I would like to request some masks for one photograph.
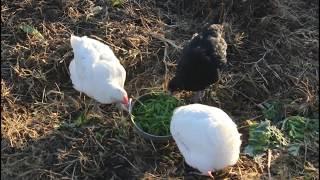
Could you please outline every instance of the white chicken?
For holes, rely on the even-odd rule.
[[[218,108],[200,104],[191,104],[184,106],[178,107],[174,112],[171,120],[170,129],[172,135],[187,164],[194,168],[198,169],[203,175],[208,175],[212,177],[211,172],[222,169],[230,165],[234,165],[237,161],[239,157],[241,141],[240,139],[241,133],[240,135],[235,124],[232,120],[224,111]]]
[[[72,35],[70,40],[73,50],[74,54],[74,58],[71,62],[69,66],[70,74],[74,89],[84,93],[97,101],[104,104],[121,103],[124,107],[128,108],[128,98],[127,93],[124,88],[124,85],[126,77],[126,71],[112,51],[108,46],[99,41],[89,38],[86,36],[80,37]]]

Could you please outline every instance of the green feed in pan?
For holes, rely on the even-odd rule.
[[[165,136],[170,134],[170,120],[173,114],[174,109],[182,104],[182,102],[171,96],[163,94],[154,94],[143,100],[137,101],[135,106],[132,110],[132,115],[135,122],[142,130],[150,134],[161,136]]]

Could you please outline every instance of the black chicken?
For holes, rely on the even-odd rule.
[[[178,62],[176,73],[174,78],[169,81],[168,86],[168,90],[171,92],[182,90],[193,91],[197,91],[197,100],[203,95],[203,90],[212,84],[217,82],[219,79],[219,70],[227,61],[226,56],[227,44],[222,36],[223,32],[223,26],[218,24],[212,24],[199,34],[195,35],[191,40],[189,44],[184,47],[181,58]]]

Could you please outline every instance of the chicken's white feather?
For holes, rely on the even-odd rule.
[[[70,40],[73,50],[74,54],[74,58],[71,62],[69,66],[70,74],[73,85],[75,89],[86,94],[90,97],[96,100],[101,103],[108,104],[112,103],[121,102],[123,98],[123,96],[127,96],[124,86],[126,76],[126,72],[124,68],[114,54],[110,47],[106,45],[99,41],[89,38],[85,36],[81,37],[74,36],[72,35]]]
[[[225,112],[218,108],[200,104],[193,104],[176,108],[172,117],[170,128],[171,133],[175,141],[187,164],[199,170],[205,175],[209,171],[220,170],[230,165],[234,165],[237,161],[239,157],[241,141],[240,136],[236,125],[232,120]]]

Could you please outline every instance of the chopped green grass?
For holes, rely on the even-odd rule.
[[[170,134],[170,121],[173,114],[174,109],[182,104],[182,102],[171,96],[162,93],[160,94],[153,94],[143,99],[136,101],[137,102],[135,106],[132,111],[133,118],[136,124],[144,131],[150,134],[161,136],[165,136]]]

